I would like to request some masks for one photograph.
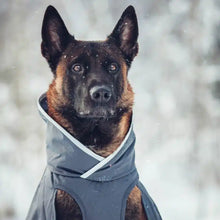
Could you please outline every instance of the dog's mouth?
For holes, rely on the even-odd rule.
[[[77,116],[78,118],[82,118],[87,119],[85,118],[92,119],[108,119],[113,118],[117,116],[116,112],[117,111],[111,108],[101,107],[101,106],[94,109],[90,110],[79,111],[77,112]]]

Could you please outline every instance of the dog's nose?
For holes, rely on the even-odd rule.
[[[112,95],[110,88],[107,86],[95,86],[90,89],[90,95],[92,100],[96,102],[101,104],[102,103],[107,103],[110,99]]]

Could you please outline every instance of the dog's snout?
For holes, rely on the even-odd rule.
[[[111,90],[108,86],[95,86],[90,89],[90,95],[92,100],[96,102],[101,104],[102,103],[106,103],[110,100],[112,95]]]

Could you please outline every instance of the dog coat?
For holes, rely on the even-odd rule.
[[[47,102],[45,94],[40,97],[38,104],[39,111],[47,126],[47,137],[46,141],[47,149],[47,166],[35,194],[26,219],[29,220],[56,220],[55,199],[57,190],[60,189],[66,192],[75,199],[79,206],[84,220],[125,220],[125,215],[126,203],[128,196],[136,184],[141,191],[143,204],[148,220],[160,220],[161,218],[156,206],[146,190],[139,180],[138,173],[135,166],[135,154],[134,149],[135,139],[135,135],[131,126],[125,138],[120,146],[112,154],[105,158],[101,157],[90,150],[71,135],[56,122],[47,114]]]

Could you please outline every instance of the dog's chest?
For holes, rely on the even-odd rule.
[[[92,181],[79,178],[66,177],[54,174],[52,174],[53,184],[54,189],[60,189],[66,193],[64,197],[58,199],[60,204],[64,203],[64,207],[66,203],[71,198],[67,198],[68,195],[75,200],[79,207],[82,213],[83,219],[99,219],[112,220],[125,219],[125,214],[126,204],[128,195],[135,185],[137,181],[137,174],[134,170],[134,172],[127,176],[116,180],[106,182],[103,176],[103,182]],[[71,206],[76,206],[70,203],[68,209],[71,210]]]

